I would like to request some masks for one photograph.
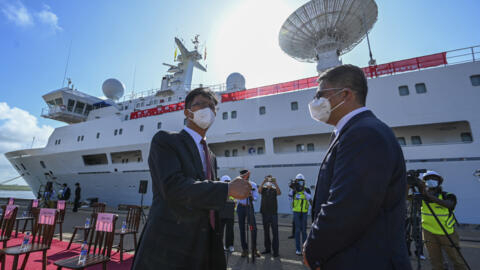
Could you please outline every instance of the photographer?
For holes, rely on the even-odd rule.
[[[453,213],[457,202],[456,196],[451,193],[443,192],[441,185],[443,182],[443,177],[434,171],[428,171],[422,176],[421,191],[424,197],[421,208],[423,233],[431,264],[433,270],[439,270],[443,269],[443,261],[442,250],[446,253],[453,264],[455,270],[467,269],[459,253],[450,243],[447,236],[440,226],[427,205],[428,203],[448,235],[453,241],[455,246],[459,247],[459,237],[454,228],[456,221],[455,217]]]
[[[308,213],[309,207],[311,203],[311,194],[309,189],[305,187],[305,177],[299,173],[296,177],[294,182],[293,187],[289,194],[289,195],[293,200],[293,210],[295,226],[295,235],[296,251],[296,255],[302,256],[301,247],[306,240],[307,235],[306,230],[307,221],[308,217]],[[302,233],[302,241],[300,244],[300,233]]]
[[[262,252],[262,254],[269,254],[273,248],[273,257],[278,257],[279,255],[278,221],[277,210],[278,209],[277,196],[281,195],[281,191],[277,183],[276,179],[270,175],[267,175],[259,188],[259,192],[261,195],[261,205],[260,212],[262,213],[262,217],[264,230],[264,239],[265,251]],[[272,230],[272,243],[270,240],[270,227]]]

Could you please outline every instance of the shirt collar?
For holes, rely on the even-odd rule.
[[[206,136],[205,138],[202,138],[200,134],[190,128],[186,126],[184,126],[184,130],[192,137],[196,144],[199,144],[202,139],[206,140]]]
[[[352,118],[356,115],[362,112],[369,110],[368,108],[364,107],[360,107],[350,112],[341,118],[334,129],[335,136],[339,136],[338,135],[342,129],[346,124]]]

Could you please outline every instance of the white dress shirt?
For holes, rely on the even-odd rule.
[[[206,138],[203,138],[202,138],[200,134],[199,134],[195,131],[191,129],[186,126],[184,126],[184,130],[191,136],[195,143],[199,152],[204,172],[206,175],[207,170],[205,156],[205,152],[201,143],[201,140],[204,139],[206,142]]]
[[[352,118],[356,115],[362,112],[370,110],[369,109],[365,107],[361,107],[359,108],[354,110],[350,112],[341,118],[338,122],[336,126],[333,131],[334,131],[335,136],[336,138],[342,129],[346,124]]]
[[[251,192],[251,193],[253,200],[253,201],[257,201],[258,198],[258,194],[257,187],[256,183],[255,183],[251,181],[249,181],[253,189]],[[244,200],[237,200],[238,203],[244,205],[248,204],[247,203],[247,199],[242,199]]]

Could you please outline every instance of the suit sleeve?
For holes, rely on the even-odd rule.
[[[178,151],[173,147],[172,138],[167,134],[158,133],[152,140],[149,158],[149,165],[152,177],[152,182],[157,188],[165,199],[170,202],[194,208],[219,210],[224,207],[228,194],[228,184],[221,182],[208,180],[200,181],[190,177],[185,176],[179,157]]]
[[[305,245],[305,252],[308,263],[314,268],[322,265],[337,253],[343,250],[355,242],[379,214],[387,189],[388,183],[392,173],[392,160],[387,140],[374,128],[355,129],[355,133],[345,134],[338,145],[334,166],[333,176],[331,182],[329,198],[326,203],[321,205],[321,208],[313,224]]]

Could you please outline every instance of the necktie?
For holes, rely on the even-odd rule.
[[[201,142],[204,151],[204,155],[206,167],[205,175],[208,180],[213,180],[212,168],[211,165],[209,151],[205,140],[202,139]],[[214,228],[215,230],[215,215],[214,210],[210,210],[209,214],[210,218],[210,224],[213,230]]]

